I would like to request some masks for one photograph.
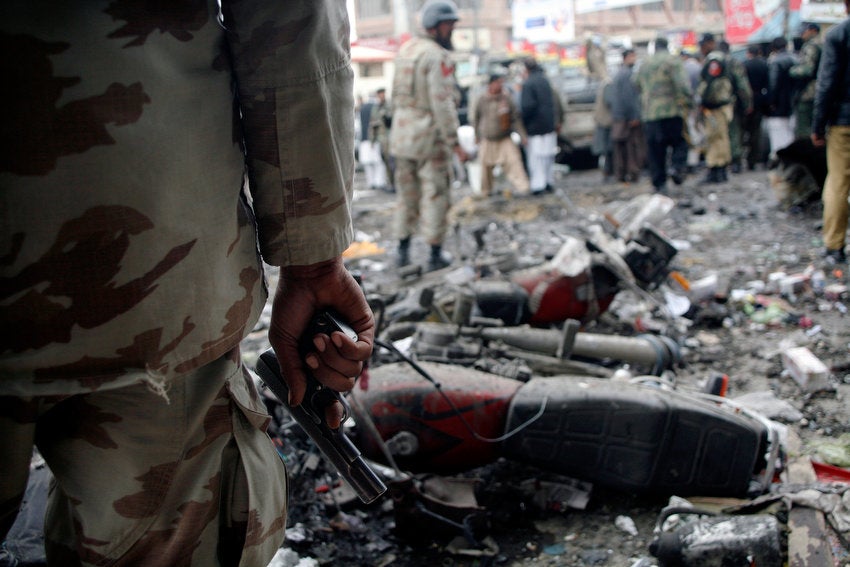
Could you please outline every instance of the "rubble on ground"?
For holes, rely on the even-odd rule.
[[[778,554],[792,566],[841,566],[850,563],[850,328],[847,324],[849,266],[828,265],[820,258],[819,205],[809,199],[790,202],[775,192],[766,171],[732,175],[728,184],[700,185],[694,177],[672,191],[670,202],[653,197],[647,184],[602,184],[599,171],[573,172],[559,180],[556,192],[538,197],[517,197],[499,190],[489,199],[476,199],[467,185],[455,189],[451,236],[445,246],[455,259],[445,271],[423,273],[428,247],[414,240],[411,269],[395,269],[391,202],[385,194],[358,190],[354,208],[358,243],[347,252],[347,266],[360,277],[378,317],[383,342],[350,399],[354,416],[378,389],[420,369],[438,382],[424,384],[418,396],[464,393],[455,382],[467,378],[508,416],[517,391],[534,393],[511,430],[537,419],[560,390],[601,388],[644,403],[679,396],[703,410],[710,404],[723,404],[722,412],[741,414],[741,426],[770,437],[770,455],[760,446],[749,484],[734,483],[733,494],[679,494],[641,478],[627,487],[615,476],[587,474],[563,453],[564,469],[549,459],[530,464],[525,448],[479,443],[457,456],[440,445],[444,460],[422,454],[423,442],[406,427],[384,444],[368,447],[370,419],[349,419],[345,429],[389,488],[385,496],[365,506],[279,404],[267,398],[274,419],[271,433],[290,476],[287,540],[271,565],[278,567],[348,564],[376,566],[597,565],[643,567],[678,564],[714,565],[723,560],[776,564]],[[265,350],[269,309],[243,347],[244,360],[252,368]],[[580,302],[570,305],[542,301],[564,278]],[[475,425],[495,438],[505,423],[478,420]],[[622,458],[623,474],[642,475],[638,459]],[[541,396],[538,378],[564,387]],[[583,476],[562,474],[567,466]],[[654,214],[634,220],[649,207]],[[374,427],[390,427],[376,417]],[[639,232],[648,220],[653,231]]]
[[[364,565],[664,565],[651,552],[652,543],[679,530],[705,534],[710,526],[758,524],[760,528],[744,530],[759,544],[761,564],[773,564],[774,552],[821,553],[837,566],[848,562],[848,532],[843,524],[850,501],[847,450],[850,380],[847,267],[825,265],[819,257],[819,210],[816,202],[791,208],[779,201],[765,171],[735,175],[727,185],[703,186],[691,180],[671,195],[676,206],[654,220],[654,228],[675,246],[676,252],[659,284],[620,286],[610,304],[593,313],[579,313],[580,333],[634,338],[646,334],[674,341],[678,351],[661,369],[640,361],[581,356],[552,362],[552,355],[522,357],[502,344],[479,344],[458,334],[445,349],[420,349],[414,356],[438,358],[523,381],[534,375],[566,373],[610,381],[642,379],[689,394],[720,394],[742,409],[772,422],[783,435],[784,454],[767,491],[746,498],[699,498],[680,504],[678,495],[639,494],[560,474],[505,457],[454,474],[414,473],[369,459],[390,485],[389,497],[365,507],[327,469],[299,475],[300,463],[294,466],[289,549],[322,565],[344,561]],[[568,238],[589,239],[588,227],[620,228],[612,215],[648,189],[598,184],[596,171],[571,173],[553,194],[535,198],[515,198],[506,192],[482,201],[460,193],[453,210],[454,230],[446,248],[456,256],[452,265],[439,273],[398,273],[394,266],[390,203],[364,192],[355,204],[359,245],[350,251],[349,265],[362,279],[365,291],[411,327],[394,328],[390,337],[400,349],[415,347],[417,339],[439,337],[439,328],[416,332],[416,322],[454,324],[455,310],[470,317],[463,295],[482,279],[499,278],[552,261]],[[826,535],[822,546],[786,536],[785,528],[810,521]],[[683,518],[678,528],[660,526],[659,519],[674,504],[710,509]],[[316,462],[308,442],[288,439],[289,463]],[[392,354],[379,348],[373,367],[393,363]],[[733,558],[740,550],[713,547],[715,557]],[[790,565],[820,564],[800,555],[787,558]],[[426,249],[413,247],[412,256],[424,262]],[[362,424],[354,422],[351,434],[356,439]],[[782,528],[777,544],[774,518]],[[471,317],[484,317],[475,305]],[[467,365],[467,358],[489,362]],[[562,332],[566,324],[547,324]]]

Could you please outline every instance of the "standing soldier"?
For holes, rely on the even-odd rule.
[[[369,136],[371,141],[378,144],[381,159],[385,168],[388,182],[387,190],[390,192],[395,192],[394,176],[392,159],[389,152],[389,134],[392,122],[392,112],[391,107],[386,98],[386,89],[380,88],[376,91],[377,101],[371,112],[369,127]]]
[[[799,61],[789,69],[789,75],[798,82],[795,98],[795,105],[794,109],[796,117],[794,134],[796,139],[809,138],[812,130],[813,107],[816,88],[816,80],[821,54],[821,47],[817,40],[820,30],[819,25],[815,23],[804,23],[801,35],[804,42],[800,52]]]
[[[266,566],[285,539],[288,482],[286,468],[265,429],[271,420],[239,349],[267,306],[268,290],[263,263],[280,267],[268,331],[293,407],[309,396],[305,372],[308,367],[324,388],[347,392],[371,354],[376,322],[362,290],[345,266],[342,255],[354,239],[352,216],[354,160],[354,100],[345,2],[299,2],[212,0],[198,2],[52,3],[20,0],[3,2],[3,122],[0,167],[0,248],[4,257],[0,269],[0,541],[4,542],[26,492],[34,445],[54,476],[38,537],[48,565]],[[352,325],[357,342],[341,333],[315,335],[310,354],[302,358],[298,341],[315,312],[331,308]],[[324,412],[328,427],[339,428],[345,411],[337,401]]]
[[[706,164],[709,169],[703,183],[719,183],[727,180],[726,168],[731,160],[731,149],[729,137],[729,124],[733,116],[733,106],[735,98],[734,85],[726,56],[722,51],[714,49],[716,44],[713,35],[705,34],[700,42],[701,50],[705,58],[697,93],[700,109],[700,118],[702,122],[706,141]]]
[[[668,40],[664,37],[658,37],[655,41],[655,53],[641,65],[637,75],[636,82],[641,94],[641,110],[648,153],[647,158],[654,191],[666,194],[667,164],[667,149],[672,148],[671,155],[672,166],[671,177],[676,184],[680,184],[684,178],[687,159],[688,145],[684,136],[684,119],[692,105],[692,95],[682,60],[668,51]]]
[[[396,162],[397,211],[395,228],[399,239],[397,265],[401,267],[410,264],[409,250],[412,235],[421,218],[421,230],[431,249],[428,264],[428,271],[446,267],[451,262],[443,256],[442,247],[447,231],[447,216],[450,205],[450,180],[453,151],[463,163],[469,158],[459,144],[457,132],[459,126],[454,78],[454,64],[450,56],[452,30],[458,18],[457,6],[449,0],[437,0],[426,3],[421,12],[421,22],[426,34],[415,37],[401,47],[395,61],[395,73],[393,83],[394,111],[393,127],[390,133],[390,152]]]
[[[729,43],[721,40],[718,44],[720,51],[724,53],[727,71],[731,80],[734,95],[732,119],[729,124],[729,132],[731,159],[731,173],[740,173],[743,154],[743,138],[744,123],[747,116],[753,112],[753,94],[743,62],[731,56]]]

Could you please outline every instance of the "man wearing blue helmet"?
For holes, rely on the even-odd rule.
[[[450,56],[452,31],[459,18],[454,2],[440,0],[427,3],[420,14],[424,32],[402,45],[396,58],[393,85],[395,108],[390,140],[390,152],[396,159],[395,181],[397,193],[397,206],[395,229],[399,239],[397,266],[402,267],[410,264],[410,247],[412,235],[418,229],[431,248],[427,268],[431,271],[447,267],[451,261],[443,254],[442,245],[448,230],[447,217],[450,205],[452,152],[463,162],[469,158],[459,144],[457,132],[459,124],[453,62]]]

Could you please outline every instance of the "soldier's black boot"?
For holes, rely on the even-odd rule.
[[[400,240],[397,251],[397,255],[396,266],[400,268],[404,267],[410,264],[409,250],[410,248],[410,237],[408,237]]]
[[[709,168],[705,178],[700,182],[703,184],[712,184],[720,182],[719,175],[719,168],[714,167]]]
[[[443,254],[441,244],[432,244],[430,255],[427,267],[427,271],[436,271],[448,267],[451,263],[450,259]]]
[[[727,170],[726,166],[723,166],[718,168],[718,182],[727,182],[728,180]]]

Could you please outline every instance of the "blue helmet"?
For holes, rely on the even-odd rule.
[[[457,6],[450,0],[431,0],[423,8],[421,14],[421,21],[424,29],[432,29],[442,22],[449,21],[459,21]]]

